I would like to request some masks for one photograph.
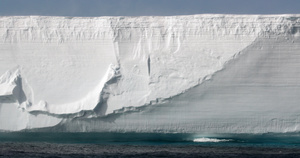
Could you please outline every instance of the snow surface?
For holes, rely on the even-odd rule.
[[[191,15],[185,16],[151,17],[97,17],[93,18],[28,16],[24,17],[0,17],[0,129],[11,131],[54,126],[53,131],[59,130],[54,125],[59,125],[65,131],[132,131],[151,132],[155,131],[168,132],[237,132],[251,133],[262,132],[277,132],[298,131],[298,102],[297,95],[300,91],[298,70],[300,58],[299,53],[300,15]],[[276,100],[283,95],[289,101]]]

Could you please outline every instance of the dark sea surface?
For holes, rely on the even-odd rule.
[[[51,133],[18,132],[14,133],[0,133],[0,157],[271,157],[300,157],[300,133],[271,134],[234,134],[221,134],[208,136],[204,134],[186,134],[178,133],[174,134],[152,133]]]

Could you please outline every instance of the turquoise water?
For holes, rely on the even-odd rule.
[[[14,132],[12,133],[0,133],[0,157],[7,157],[11,158],[28,157],[32,158],[47,157],[81,158],[82,157],[132,157],[146,158],[159,157],[173,157],[177,158],[185,157],[194,158],[209,157],[213,158],[216,157],[231,158],[235,157],[239,158],[267,157],[277,158],[288,157],[286,158],[300,157],[300,133],[272,134],[273,133],[265,134],[221,134],[208,136],[207,134],[192,134],[178,133],[174,134],[158,133],[46,133],[24,132]]]
[[[300,133],[294,133],[276,134],[272,133],[266,134],[220,134],[213,136],[208,137],[204,134],[193,134],[177,133],[173,134],[167,133],[49,133],[41,132],[43,133],[27,132],[13,132],[11,133],[0,133],[0,142],[21,142],[30,143],[34,142],[51,143],[74,144],[120,144],[143,145],[164,145],[168,144],[175,145],[209,145],[232,146],[267,146],[290,147],[300,147]],[[200,142],[195,142],[196,140],[200,140]]]

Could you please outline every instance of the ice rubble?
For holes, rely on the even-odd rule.
[[[181,94],[211,78],[215,73],[223,69],[225,64],[229,61],[238,57],[239,53],[260,38],[268,38],[276,36],[299,36],[299,15],[192,15],[188,16],[150,17],[97,17],[93,18],[28,16],[24,17],[0,17],[0,74],[4,74],[0,77],[0,120],[16,120],[16,116],[28,118],[9,125],[4,121],[0,121],[0,130],[15,130],[53,126],[59,122],[79,117],[95,118],[105,116],[109,114],[123,112],[127,109],[135,111],[135,107],[153,104],[157,104],[164,100]],[[44,118],[37,121],[28,116],[39,116]],[[10,112],[14,115],[3,115]]]

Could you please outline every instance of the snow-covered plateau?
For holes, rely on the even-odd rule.
[[[300,131],[300,15],[187,15],[189,16],[143,17],[62,17],[27,16],[0,16],[0,131],[16,131],[25,130],[40,131],[95,132],[174,132],[197,133],[237,133],[296,132]]]

